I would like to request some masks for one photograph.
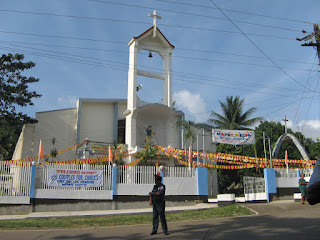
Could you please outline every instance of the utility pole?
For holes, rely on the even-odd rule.
[[[311,46],[316,47],[319,61],[319,66],[320,64],[320,31],[319,26],[318,24],[314,24],[314,32],[300,39],[301,38],[297,38],[298,41],[307,41],[311,39],[311,41],[307,43],[302,44],[301,46]],[[315,42],[313,42],[313,37],[315,40]],[[306,32],[304,31],[303,31],[304,33]]]

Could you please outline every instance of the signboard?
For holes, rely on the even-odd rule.
[[[48,186],[51,187],[98,187],[102,186],[103,182],[103,171],[101,170],[78,170],[56,169],[49,169]]]
[[[212,129],[212,139],[214,143],[219,143],[235,145],[246,145],[255,144],[255,133],[254,131],[246,130],[228,130]]]

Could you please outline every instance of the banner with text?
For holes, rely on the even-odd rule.
[[[49,187],[98,187],[102,186],[103,182],[103,171],[101,170],[77,170],[57,169],[49,169],[49,173],[48,184]]]
[[[246,145],[255,144],[255,135],[254,131],[242,130],[226,130],[216,129],[212,129],[212,139],[214,143],[219,143],[235,145]]]

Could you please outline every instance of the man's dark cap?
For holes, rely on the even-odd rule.
[[[155,175],[155,180],[159,180],[157,179],[162,180],[162,177],[159,175]]]

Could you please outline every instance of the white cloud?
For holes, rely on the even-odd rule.
[[[60,107],[65,108],[72,108],[76,107],[77,99],[77,97],[73,96],[65,96],[61,97],[58,97],[58,103]]]
[[[191,115],[193,119],[194,118],[196,122],[205,122],[207,121],[209,117],[209,113],[206,112],[206,108],[204,100],[201,97],[199,93],[193,94],[190,92],[186,90],[181,90],[183,91],[175,92],[173,95],[174,100],[176,100],[177,108],[185,112],[186,116],[186,119],[189,119],[188,115]]]

